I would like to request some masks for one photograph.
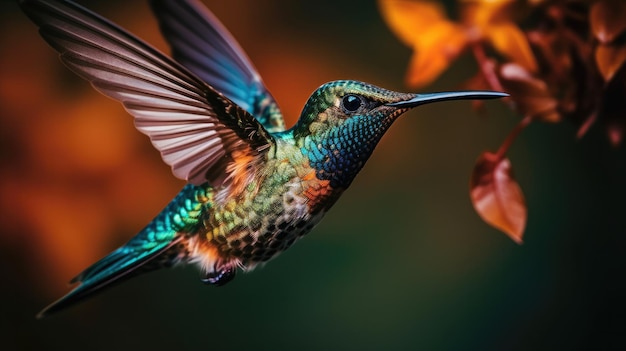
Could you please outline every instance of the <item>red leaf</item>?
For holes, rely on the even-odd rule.
[[[620,145],[623,139],[624,131],[623,125],[615,123],[611,123],[607,128],[607,133],[612,146],[617,147]]]
[[[518,64],[514,63],[506,63],[501,66],[499,72],[500,81],[505,90],[510,93],[520,112],[525,115],[530,115],[534,118],[547,122],[559,122],[561,117],[557,109],[558,105],[558,101],[553,97],[546,82],[530,74],[525,68]]]
[[[626,60],[626,46],[614,45],[599,45],[596,50],[595,55],[597,66],[605,81],[610,81],[614,75],[623,65]]]
[[[626,3],[622,0],[603,0],[597,2],[591,7],[590,16],[590,26],[592,31],[595,36],[601,43],[606,44],[613,42],[617,38],[626,31]]]
[[[502,231],[518,244],[522,244],[522,238],[527,218],[527,210],[522,192],[512,174],[510,161],[506,158],[500,159],[494,154],[485,151],[478,160],[473,171],[470,182],[470,196],[475,209],[483,220],[492,226]]]

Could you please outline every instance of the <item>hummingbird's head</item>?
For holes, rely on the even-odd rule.
[[[324,84],[315,91],[308,100],[296,125],[293,130],[295,136],[300,137],[311,136],[315,138],[325,136],[331,131],[340,129],[345,125],[366,124],[375,125],[374,120],[379,121],[384,118],[393,119],[408,109],[402,109],[386,106],[387,103],[411,99],[416,94],[408,94],[389,91],[370,84],[354,81],[335,81]]]
[[[414,107],[431,102],[461,99],[483,99],[507,96],[506,94],[493,92],[450,92],[426,94],[401,93],[388,90],[370,84],[354,81],[335,81],[324,84],[313,93],[306,104],[298,122],[291,130],[295,138],[300,141],[302,151],[308,156],[311,166],[316,169],[316,174],[319,179],[330,180],[332,188],[346,188],[367,160],[381,138],[395,120],[403,113]]]

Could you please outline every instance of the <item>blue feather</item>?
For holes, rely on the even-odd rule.
[[[171,46],[174,59],[238,105],[257,118],[264,128],[273,133],[284,131],[284,121],[276,103],[274,99],[266,88],[258,72],[234,38],[213,14],[208,9],[198,2],[191,0],[152,0],[151,5],[158,20],[163,35]]]
[[[205,204],[206,192],[202,188],[188,184],[153,221],[127,243],[89,267],[72,280],[71,283],[81,283],[68,294],[51,304],[38,314],[38,319],[43,317],[80,301],[106,288],[142,273],[165,267],[170,267],[185,259],[187,254],[184,246],[186,238],[185,233],[193,232],[199,221],[200,214]]]

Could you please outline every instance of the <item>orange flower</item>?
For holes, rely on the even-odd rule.
[[[435,2],[422,0],[378,0],[383,17],[396,36],[414,51],[407,77],[407,84],[414,87],[424,86],[435,80],[468,46],[483,42],[487,43],[503,56],[518,64],[532,74],[537,70],[537,64],[525,34],[519,28],[510,18],[516,7],[516,2],[511,0],[500,0],[464,1],[461,10],[462,22],[456,23],[448,19],[441,4]]]

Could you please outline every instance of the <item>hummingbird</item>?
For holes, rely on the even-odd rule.
[[[126,243],[86,269],[70,281],[79,285],[37,314],[40,318],[70,306],[110,286],[143,273],[180,264],[197,264],[202,272],[201,282],[219,287],[232,280],[238,270],[249,271],[275,257],[313,229],[348,187],[364,165],[387,130],[400,115],[419,105],[448,100],[502,98],[506,93],[487,91],[462,91],[419,94],[396,92],[358,81],[340,80],[322,84],[308,99],[297,122],[287,130],[279,107],[246,54],[220,21],[200,2],[192,0],[155,0],[149,1],[162,33],[171,47],[172,59],[108,20],[73,2],[64,0],[20,0],[20,7],[39,28],[40,35],[59,53],[62,62],[103,94],[122,103],[140,132],[147,135],[175,176],[188,182],[180,192],[150,223]]]

